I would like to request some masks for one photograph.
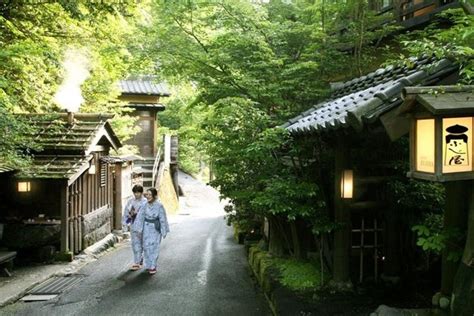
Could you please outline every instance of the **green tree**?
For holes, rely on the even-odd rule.
[[[127,74],[129,66],[134,64],[133,56],[129,53],[128,48],[133,46],[132,35],[142,21],[141,14],[143,7],[134,1],[116,2],[65,1],[30,1],[8,0],[0,2],[0,44],[3,48],[0,52],[0,110],[5,114],[19,112],[47,112],[60,110],[52,101],[65,72],[62,63],[67,50],[72,48],[84,51],[89,59],[89,70],[91,74],[82,87],[85,101],[80,111],[114,113],[118,115],[113,123],[123,140],[134,132],[132,119],[123,114],[123,107],[110,105],[110,100],[114,99],[118,93],[116,82]],[[13,162],[23,157],[12,155],[28,141],[21,137],[22,128],[15,116],[8,116],[8,120],[4,120],[2,127],[14,133],[10,140],[4,139],[0,148],[0,161]]]

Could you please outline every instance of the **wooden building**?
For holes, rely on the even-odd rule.
[[[142,78],[122,80],[120,83],[121,94],[119,100],[127,102],[127,106],[133,108],[131,115],[138,117],[138,125],[141,130],[130,140],[125,143],[137,146],[139,150],[139,155],[145,158],[154,158],[158,150],[157,145],[159,140],[157,133],[158,122],[157,117],[158,112],[165,110],[165,106],[160,102],[160,98],[171,96],[165,83],[155,83],[151,77],[140,77]]]
[[[369,1],[370,8],[379,12],[382,14],[388,12],[392,13],[392,19],[386,21],[386,23],[394,21],[398,22],[402,27],[407,29],[418,26],[430,21],[434,15],[444,10],[454,8],[460,7],[462,1],[454,0],[385,0],[381,1]]]
[[[32,163],[29,168],[20,170],[14,175],[1,173],[0,190],[2,204],[0,210],[0,219],[7,229],[9,225],[18,229],[24,229],[27,233],[30,227],[44,227],[57,226],[60,233],[57,240],[48,240],[52,244],[59,245],[62,253],[77,253],[109,234],[112,230],[114,194],[113,168],[104,158],[109,155],[110,150],[119,148],[121,144],[108,121],[112,117],[100,114],[84,114],[60,113],[58,114],[39,114],[25,115],[25,118],[38,127],[37,132],[31,136],[37,144],[41,146],[40,150],[30,151]]]
[[[335,185],[331,191],[334,221],[343,225],[334,232],[332,257],[334,281],[339,282],[355,281],[362,282],[367,278],[376,279],[382,274],[393,276],[399,275],[403,256],[398,243],[402,229],[409,230],[396,224],[392,210],[386,198],[387,183],[394,172],[389,170],[390,162],[405,159],[401,157],[395,157],[390,148],[393,141],[408,133],[409,122],[398,116],[398,108],[402,103],[401,93],[404,87],[439,84],[451,84],[457,81],[458,67],[446,59],[439,60],[433,57],[412,58],[413,66],[391,66],[379,69],[362,77],[348,81],[336,88],[329,99],[320,103],[286,123],[285,127],[296,139],[315,138],[323,139],[332,146],[334,158],[333,164],[334,178],[331,182]],[[369,148],[374,150],[371,155],[366,155]],[[365,155],[357,154],[365,149]]]

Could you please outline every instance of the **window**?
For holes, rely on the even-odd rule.
[[[102,187],[106,185],[107,171],[107,163],[102,162],[100,165],[100,186]]]

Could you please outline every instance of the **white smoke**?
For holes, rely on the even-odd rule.
[[[81,92],[81,84],[90,76],[89,68],[90,64],[87,55],[83,50],[75,49],[68,49],[65,54],[65,57],[63,63],[63,68],[65,72],[63,81],[54,97],[54,101],[63,108],[71,112],[77,112],[84,99]]]

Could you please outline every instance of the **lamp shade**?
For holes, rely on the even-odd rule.
[[[18,182],[17,187],[18,192],[30,192],[31,190],[31,182],[27,181],[20,181],[22,182]]]
[[[342,176],[341,179],[341,198],[346,199],[351,199],[353,196],[353,181],[354,179],[353,174],[353,170],[343,170]]]

